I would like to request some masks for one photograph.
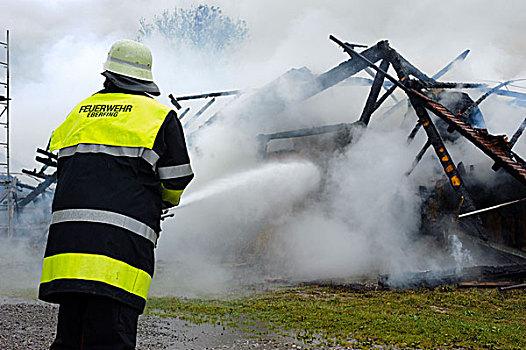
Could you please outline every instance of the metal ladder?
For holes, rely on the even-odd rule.
[[[9,59],[9,29],[6,32],[6,40],[3,42],[0,41],[0,45],[5,51],[5,57],[0,58],[0,69],[5,69],[5,75],[0,73],[0,127],[3,127],[5,131],[5,135],[0,140],[0,144],[1,154],[4,156],[0,160],[0,168],[4,168],[5,179],[0,184],[3,185],[5,193],[2,197],[5,197],[6,202],[7,222],[7,237],[10,238],[13,236],[13,227],[15,204],[15,193],[14,188],[15,184],[12,180],[11,176],[10,161],[10,139],[9,116],[10,93],[9,88],[10,82]]]

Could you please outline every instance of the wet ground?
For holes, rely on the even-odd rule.
[[[137,345],[137,350],[157,349],[302,349],[301,345],[293,344],[291,339],[283,339],[272,341],[262,341],[252,338],[251,334],[235,329],[225,329],[221,327],[208,324],[198,325],[189,325],[184,321],[171,318],[148,317],[143,315],[139,321]],[[0,297],[0,349],[5,350],[21,349],[26,350],[46,350],[54,339],[58,308],[56,306],[31,299]]]

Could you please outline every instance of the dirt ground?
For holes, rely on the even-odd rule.
[[[263,343],[250,337],[250,335],[239,330],[224,329],[218,326],[208,325],[185,325],[185,322],[176,319],[140,316],[137,344],[137,350],[156,349],[301,349],[302,347],[296,344],[271,342]],[[55,336],[55,328],[58,311],[56,306],[31,299],[0,297],[0,350],[39,350],[48,349]]]

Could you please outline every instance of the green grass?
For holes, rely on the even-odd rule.
[[[322,287],[301,287],[272,292],[259,293],[247,298],[240,298],[229,300],[214,300],[171,298],[153,298],[148,303],[148,313],[171,317],[178,317],[193,323],[207,322],[246,329],[251,329],[256,323],[265,325],[269,334],[259,331],[256,335],[266,337],[287,333],[308,344],[317,343],[347,345],[366,347],[375,344],[393,345],[404,348],[526,349],[526,292],[522,290],[503,292],[496,290],[461,290],[445,286],[435,290],[358,292]]]

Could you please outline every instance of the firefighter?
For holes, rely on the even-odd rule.
[[[39,299],[59,304],[57,335],[50,349],[135,349],[138,316],[143,312],[154,270],[154,251],[160,231],[160,218],[162,209],[178,205],[182,192],[193,176],[182,128],[175,112],[151,97],[161,95],[152,77],[152,56],[150,50],[142,44],[131,40],[120,40],[112,45],[103,67],[105,80],[103,89],[79,103],[50,137],[50,151],[58,150],[58,179],[52,206],[52,219],[45,253],[39,290]]]

